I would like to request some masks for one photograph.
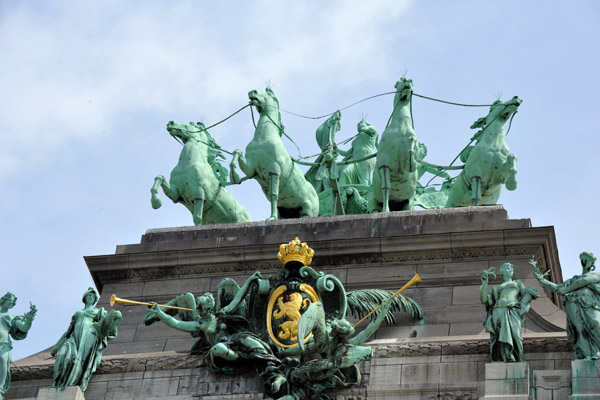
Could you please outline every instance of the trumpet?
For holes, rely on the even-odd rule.
[[[140,305],[153,306],[153,304],[145,302],[141,302],[130,300],[123,299],[118,297],[114,294],[113,294],[110,299],[110,305],[113,306],[117,303],[135,305]],[[169,308],[188,311],[196,311],[198,310],[187,308],[167,305],[162,305],[158,304],[158,307]]]
[[[364,317],[354,325],[354,327],[358,326],[358,325],[384,305],[398,295],[403,291],[412,285],[418,282],[421,282],[422,280],[416,272],[414,276],[414,277],[400,289],[392,295],[392,296],[370,312]]]

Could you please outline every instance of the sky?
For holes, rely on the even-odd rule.
[[[19,299],[12,314],[26,313],[30,300],[40,309],[27,339],[14,343],[13,359],[20,359],[53,345],[68,326],[71,315],[82,306],[81,295],[93,282],[82,257],[114,253],[117,244],[138,243],[146,229],[192,225],[192,215],[181,205],[172,203],[161,193],[163,207],[153,211],[149,191],[156,175],[169,175],[182,148],[165,130],[167,121],[216,123],[248,103],[247,91],[272,87],[283,109],[307,116],[324,115],[370,96],[393,91],[395,82],[403,75],[414,80],[414,93],[460,103],[485,104],[519,95],[523,100],[506,140],[511,152],[517,155],[518,187],[514,192],[503,189],[500,200],[511,218],[530,218],[534,226],[554,226],[564,278],[580,273],[578,255],[582,250],[600,253],[595,234],[600,219],[596,175],[599,146],[595,98],[600,91],[598,43],[600,38],[600,3],[593,1],[566,2],[541,0],[492,2],[470,1],[352,1],[254,2],[144,1],[54,1],[4,0],[0,2],[0,182],[3,192],[0,209],[1,292],[13,291]],[[429,149],[426,161],[446,166],[472,137],[471,123],[487,114],[488,109],[460,107],[413,98],[415,134]],[[392,109],[393,96],[382,96],[343,110],[338,142],[354,135],[361,117],[373,123],[381,135]],[[243,149],[254,135],[250,112],[246,109],[209,132],[225,150]],[[318,153],[314,132],[321,122],[282,113],[283,123],[304,156]],[[269,216],[269,205],[255,181],[226,189],[249,211],[253,221]],[[285,140],[290,155],[299,155],[295,145]]]

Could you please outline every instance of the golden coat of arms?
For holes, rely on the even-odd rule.
[[[268,332],[271,338],[278,346],[285,347],[292,347],[298,345],[298,324],[303,312],[307,309],[309,304],[320,301],[319,297],[313,287],[307,284],[299,284],[295,290],[293,285],[289,288],[285,285],[280,286],[274,290],[269,300],[268,304],[266,320]],[[305,339],[308,340],[310,336]]]

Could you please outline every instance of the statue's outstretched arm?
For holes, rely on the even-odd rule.
[[[529,263],[533,268],[533,274],[536,279],[543,287],[553,292],[560,293],[564,286],[564,284],[556,284],[550,281],[546,280],[540,270],[537,266],[537,262],[533,256],[529,261]]]
[[[571,279],[567,281],[568,285],[563,284],[561,288],[558,291],[559,294],[565,294],[576,290],[591,284],[600,282],[600,273],[590,273],[592,274],[583,275],[575,279]]]
[[[480,301],[482,304],[491,305],[493,304],[491,293],[487,293],[487,289],[489,280],[489,275],[496,276],[494,272],[495,267],[490,267],[489,269],[481,272],[481,279],[482,283],[480,287]]]
[[[37,312],[36,306],[30,303],[30,310],[21,317],[17,317],[14,322],[17,328],[18,329],[23,332],[27,332],[31,327],[34,318]]]
[[[157,303],[151,302],[152,306],[149,311],[153,313],[168,326],[182,331],[190,333],[197,332],[200,327],[199,323],[195,321],[182,321],[178,320],[167,314],[161,310]]]

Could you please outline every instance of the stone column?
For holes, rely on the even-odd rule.
[[[485,396],[481,399],[490,400],[531,400],[530,393],[530,385],[529,366],[525,361],[518,363],[487,363],[485,369]]]
[[[577,360],[571,362],[571,371],[572,395],[568,398],[571,400],[585,400],[600,399],[600,360]]]
[[[85,400],[84,395],[79,386],[69,386],[64,388],[40,388],[36,399],[39,400]]]

